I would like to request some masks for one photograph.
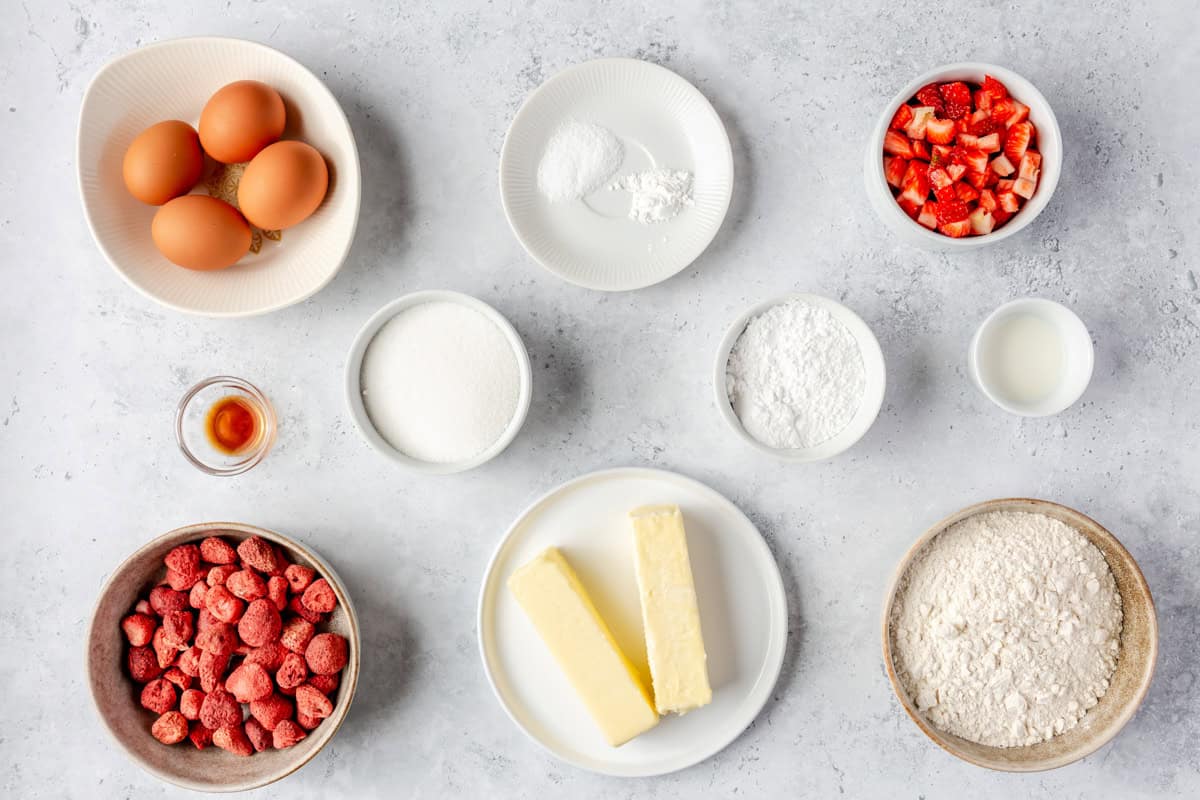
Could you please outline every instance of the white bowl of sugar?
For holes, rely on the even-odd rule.
[[[527,351],[517,331],[497,310],[473,297],[453,291],[429,290],[405,295],[385,305],[368,320],[354,340],[347,359],[346,388],[351,415],[370,445],[396,463],[415,471],[432,474],[450,474],[472,469],[494,458],[513,441],[526,419],[532,396],[532,372]]]

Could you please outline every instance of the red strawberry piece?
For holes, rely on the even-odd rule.
[[[209,587],[205,581],[201,581],[194,584],[189,592],[188,601],[190,606],[195,609],[205,608],[204,599]]]
[[[348,661],[348,644],[345,638],[335,633],[327,632],[316,635],[310,642],[305,651],[305,656],[308,667],[312,673],[321,675],[334,674],[344,668]]]
[[[989,95],[993,101],[1002,99],[1008,97],[1008,91],[1004,84],[990,75],[985,75],[984,81],[982,85],[982,91]]]
[[[244,609],[244,602],[235,596],[223,585],[218,585],[210,588],[206,595],[205,601],[207,610],[215,617],[222,622],[229,623],[237,622],[242,616]]]
[[[907,160],[898,156],[892,157],[884,156],[884,173],[885,179],[889,185],[896,188],[900,188],[903,175],[907,168]]]
[[[885,153],[907,159],[913,158],[913,153],[911,144],[907,137],[900,133],[889,130],[885,135],[883,148]]]
[[[267,698],[250,704],[250,713],[256,719],[267,729],[273,731],[281,721],[293,716],[293,706],[291,701],[279,694],[274,694]]]
[[[177,665],[181,672],[192,678],[198,677],[200,673],[200,665],[201,649],[195,646],[181,652]]]
[[[231,574],[226,578],[224,586],[235,596],[245,601],[249,602],[266,596],[267,591],[266,582],[259,574],[249,569],[244,569]]]
[[[945,235],[952,238],[962,238],[968,236],[971,232],[971,224],[969,219],[964,219],[954,222],[940,224],[938,230]]]
[[[902,181],[899,199],[918,207],[925,202],[930,190],[930,182],[927,165],[919,161],[910,161]],[[315,611],[319,610],[308,604],[308,593],[313,587],[304,594],[305,606]]]
[[[271,601],[264,599],[258,599],[249,604],[237,627],[239,638],[245,643],[253,647],[260,647],[271,641],[278,641],[282,625],[280,613]]]
[[[272,733],[268,731],[255,719],[252,717],[244,723],[244,730],[247,737],[257,752],[261,752],[272,747]]]
[[[217,747],[239,756],[251,756],[255,751],[241,724],[214,730],[212,740]]]
[[[124,618],[121,624],[122,629],[125,634],[130,645],[135,646],[144,646],[150,644],[157,624],[154,618],[148,614],[136,613]]]
[[[934,190],[934,194],[939,203],[959,200],[957,193],[952,183],[947,185],[939,187]]]
[[[1004,145],[1004,154],[1008,159],[1010,163],[1018,163],[1027,150],[1033,135],[1033,125],[1028,122],[1020,122],[1010,127]]]
[[[198,750],[203,750],[212,744],[213,740],[213,730],[204,727],[201,723],[193,722],[188,735],[189,739]]]
[[[163,640],[165,644],[177,649],[187,649],[194,634],[194,621],[191,611],[172,611],[163,616]]]
[[[163,678],[175,685],[178,689],[183,690],[190,688],[193,677],[184,672],[179,666],[174,666],[164,671]]]
[[[297,723],[289,719],[285,719],[280,721],[272,733],[272,742],[275,749],[285,749],[294,745],[305,738],[307,734]]]
[[[938,225],[940,226],[968,218],[969,210],[964,203],[956,198],[943,200],[939,198],[937,211],[936,209]]]
[[[169,710],[158,718],[152,725],[151,732],[155,739],[164,744],[172,745],[182,741],[188,736],[188,722],[178,711]]]
[[[912,107],[907,104],[901,104],[894,115],[889,126],[891,129],[902,130],[912,121],[913,117]]]
[[[1013,105],[1013,111],[1005,121],[1005,126],[1010,127],[1028,119],[1029,112],[1029,107],[1017,101],[1010,98],[1009,100]]]
[[[978,139],[977,148],[987,153],[995,153],[1001,150],[1000,134],[994,132]]]
[[[303,604],[300,596],[293,596],[289,602],[287,609],[315,625],[320,623],[323,619],[323,615],[317,612],[311,610]]]
[[[992,103],[992,96],[981,89],[974,92],[973,98],[976,109],[980,110],[985,113],[990,111]]]
[[[931,166],[947,164],[951,158],[952,148],[944,145],[935,144],[932,148],[932,153],[930,162]]]
[[[970,87],[966,83],[959,81],[946,83],[939,86],[939,94],[946,103],[958,103],[964,105],[970,105],[972,100]]]
[[[308,675],[308,669],[304,656],[293,652],[287,655],[276,674],[276,681],[282,689],[293,689],[304,683]]]
[[[199,547],[193,544],[185,544],[173,548],[164,559],[167,568],[183,574],[192,574],[198,571],[201,558]]]
[[[1013,216],[1012,212],[1005,211],[1003,208],[998,208],[991,212],[994,220],[994,230],[1005,224]]]
[[[910,139],[920,140],[925,138],[925,131],[927,124],[930,120],[934,119],[937,112],[934,108],[927,106],[920,106],[913,109],[914,119],[905,127],[905,132]]]
[[[976,208],[969,216],[972,232],[977,235],[985,235],[992,232],[994,228],[994,217],[987,211],[981,208]]]
[[[161,678],[146,683],[142,690],[140,696],[140,703],[142,707],[161,715],[175,708],[177,696],[176,686]]]
[[[226,681],[226,689],[233,694],[239,703],[248,703],[268,697],[272,694],[273,686],[270,675],[261,665],[253,663],[249,664],[243,663],[231,672]]]
[[[326,579],[320,578],[312,583],[304,592],[302,596],[302,603],[311,610],[320,613],[328,613],[333,611],[337,603],[336,595]],[[927,180],[927,166],[911,163],[906,174],[906,179],[909,171],[915,171]]]
[[[332,702],[323,694],[308,684],[300,684],[295,691],[297,713],[320,719],[328,718],[332,714],[333,708]]]
[[[222,689],[218,689],[207,694],[201,705],[199,713],[199,720],[204,726],[215,730],[241,724],[243,718],[241,706],[232,694]]]
[[[971,118],[966,126],[971,134],[977,137],[982,137],[998,131],[1003,127],[992,119],[988,111],[978,111]]]
[[[926,125],[925,133],[927,141],[932,144],[949,144],[955,139],[956,123],[951,119],[934,119],[929,121]]]
[[[931,155],[929,148],[924,140],[916,140],[912,142],[914,158],[928,161]]]
[[[304,653],[309,643],[315,634],[315,626],[303,618],[293,617],[283,624],[280,636],[281,644],[290,651],[296,653]]]
[[[337,673],[326,675],[318,675],[310,674],[306,682],[327,696],[330,696],[337,688],[340,682],[339,677]]]
[[[994,192],[988,188],[980,191],[978,202],[978,207],[990,212],[996,209],[998,205]]]
[[[284,577],[288,582],[292,592],[298,594],[303,592],[311,583],[315,577],[315,571],[311,568],[296,564],[289,564],[284,571]]]
[[[992,174],[990,171],[986,170],[983,172],[968,171],[964,178],[965,182],[974,188],[979,190],[987,186],[989,178]]]
[[[175,664],[177,658],[180,651],[177,645],[173,644],[167,640],[165,630],[161,625],[155,632],[152,638],[151,646],[156,654],[160,668],[164,670]]]
[[[166,586],[161,585],[153,588],[150,593],[149,600],[151,606],[157,615],[162,616],[169,611],[184,610],[188,607],[188,596],[183,592],[174,590]]]
[[[929,106],[935,109],[939,114],[944,115],[944,103],[939,88],[937,84],[932,83],[923,87],[916,92],[916,99],[924,106]]]
[[[131,647],[128,653],[128,666],[131,678],[138,683],[146,683],[162,675],[163,668],[159,665],[157,656],[152,648],[148,646]]]
[[[223,564],[210,569],[206,579],[207,584],[211,587],[224,584],[229,576],[239,571],[239,567],[235,564]]]
[[[231,624],[225,623],[218,623],[207,628],[196,636],[195,646],[202,651],[211,652],[216,655],[229,655],[233,653],[238,645],[238,641],[235,627]]]
[[[936,190],[951,185],[953,181],[945,169],[941,167],[931,167],[928,172],[929,181],[936,193]]]
[[[213,692],[221,687],[221,680],[227,670],[230,659],[230,654],[218,654],[207,651],[202,651],[199,662],[199,676],[201,689],[206,692]]]
[[[897,202],[903,211],[911,218],[915,220],[919,215],[923,204],[915,202],[905,197],[898,197]]]
[[[1020,207],[1020,201],[1016,194],[1012,191],[997,192],[997,200],[1001,210],[1011,213],[1018,211]]]
[[[966,166],[968,171],[975,172],[982,172],[986,170],[988,166],[988,154],[978,148],[966,147],[956,148],[956,160],[960,163]]]
[[[936,229],[937,225],[936,219],[937,203],[933,201],[929,201],[923,206],[917,220],[918,223],[930,229]],[[313,676],[317,678],[323,676]]]
[[[244,664],[257,663],[263,666],[267,671],[272,672],[278,669],[288,651],[280,641],[273,641],[254,649],[244,659]]]
[[[280,568],[278,556],[275,550],[270,543],[258,536],[253,536],[239,543],[237,549],[238,553],[245,565],[267,575],[275,574]]]
[[[947,165],[946,169],[951,178],[956,181],[961,179],[967,170],[966,164],[958,163],[951,163]]]
[[[954,183],[954,188],[957,193],[958,199],[968,204],[978,199],[979,195],[979,190],[967,183]]]
[[[199,545],[200,556],[204,561],[214,564],[224,565],[236,563],[237,557],[236,551],[230,544],[220,537],[212,536],[201,541]]]
[[[204,692],[196,689],[188,689],[182,692],[180,699],[180,710],[186,719],[194,721],[199,719],[199,714],[203,701],[206,696]]]
[[[993,172],[999,176],[1006,177],[1015,171],[1015,167],[1005,155],[999,155],[990,162],[990,166]]]

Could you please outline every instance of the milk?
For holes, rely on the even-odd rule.
[[[1027,313],[1016,313],[999,320],[994,324],[980,343],[979,356],[979,369],[984,380],[1001,399],[1014,405],[1029,405],[1046,399],[1057,389],[1064,376],[1066,364],[1064,339],[1058,327],[1053,323],[1038,315]]]

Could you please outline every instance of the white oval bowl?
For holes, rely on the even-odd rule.
[[[714,369],[714,385],[718,411],[730,428],[744,441],[759,451],[792,462],[811,462],[830,458],[848,449],[861,439],[874,423],[882,404],[886,386],[886,365],[878,341],[869,327],[857,314],[837,301],[818,295],[805,293],[790,293],[757,304],[740,315],[728,329],[718,347]],[[726,380],[727,365],[732,350],[750,320],[772,307],[791,300],[801,300],[825,309],[844,325],[858,343],[864,364],[866,382],[862,400],[857,412],[848,425],[834,437],[813,447],[792,449],[774,448],[756,439],[745,430],[728,399]]]
[[[1042,94],[1026,79],[1007,68],[982,62],[961,62],[936,68],[917,77],[896,94],[885,107],[867,141],[864,166],[866,196],[880,219],[909,244],[929,249],[955,251],[970,250],[997,243],[1015,234],[1030,224],[1048,204],[1055,190],[1062,171],[1062,134],[1052,109]],[[961,80],[981,84],[985,75],[991,75],[1006,85],[1011,96],[1030,107],[1029,118],[1037,128],[1037,149],[1042,155],[1041,173],[1035,193],[1004,226],[989,234],[956,239],[928,229],[909,217],[899,206],[892,194],[883,172],[883,140],[898,106],[914,96],[916,91],[927,84]]]
[[[315,75],[294,59],[265,45],[236,38],[194,37],[156,43],[117,57],[95,74],[81,105],[77,143],[78,182],[87,223],[99,248],[118,274],[132,287],[159,304],[178,311],[213,317],[238,317],[268,313],[305,300],[328,284],[340,268],[353,242],[360,207],[361,181],[358,155],[351,127],[335,97]],[[134,138],[147,127],[162,120],[181,119],[194,127],[207,100],[222,86],[240,79],[255,79],[273,86],[284,99],[288,116],[284,139],[302,139],[322,153],[329,168],[329,188],[323,203],[309,219],[284,231],[281,242],[265,241],[261,253],[248,255],[227,270],[206,272],[184,269],[169,262],[156,248],[150,234],[151,221],[158,208],[138,202],[125,188],[122,173],[123,155]]]
[[[519,334],[507,319],[491,306],[469,295],[447,290],[425,290],[402,296],[384,306],[368,319],[353,341],[347,359],[345,383],[348,404],[354,422],[372,447],[395,462],[414,471],[429,474],[452,474],[478,467],[503,452],[520,431],[528,414],[532,397],[532,370],[527,350]],[[382,327],[402,311],[421,304],[440,301],[457,303],[479,311],[499,328],[509,342],[517,359],[520,376],[520,387],[517,407],[507,427],[495,443],[472,459],[460,462],[438,463],[417,459],[397,449],[380,435],[366,411],[361,392],[361,372],[363,359],[371,342]]]
[[[1004,304],[993,311],[977,329],[970,343],[968,354],[968,368],[971,379],[983,394],[1001,409],[1020,416],[1035,417],[1050,416],[1066,410],[1080,398],[1089,384],[1094,365],[1094,349],[1088,328],[1075,313],[1059,303],[1041,298],[1021,298]],[[1003,320],[1017,314],[1030,314],[1045,320],[1056,328],[1062,337],[1064,346],[1065,374],[1059,385],[1050,395],[1034,403],[1018,404],[1006,399],[991,383],[986,369],[980,366],[981,344],[988,331]]]

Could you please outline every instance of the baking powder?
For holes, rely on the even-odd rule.
[[[537,169],[537,182],[540,192],[552,202],[557,203],[580,199],[603,187],[620,166],[624,158],[624,148],[620,140],[609,130],[601,126],[570,119],[559,126],[550,137]]]
[[[925,546],[902,577],[890,619],[895,668],[901,684],[920,711],[939,729],[985,745],[1006,747],[1036,744],[1073,728],[1106,692],[1118,658],[1122,615],[1120,594],[1102,553],[1079,532],[1060,521],[1038,513],[994,512],[971,516],[940,533]]]
[[[629,218],[642,224],[651,224],[666,221],[678,215],[685,207],[693,205],[692,189],[693,183],[692,173],[686,170],[654,169],[623,176],[609,187],[615,190],[624,190],[631,194]]]
[[[734,345],[727,364],[726,385],[729,400],[744,429],[757,440],[773,448],[809,448],[833,438],[849,424],[861,405],[866,383],[864,360],[854,336],[826,309],[796,298],[775,306],[750,321]]]
[[[456,302],[433,301],[404,309],[379,330],[363,355],[361,386],[365,409],[378,433],[393,447],[417,460],[442,464],[464,462],[481,454],[501,437],[516,413],[520,391],[520,368],[512,345],[499,327],[479,311]]]

